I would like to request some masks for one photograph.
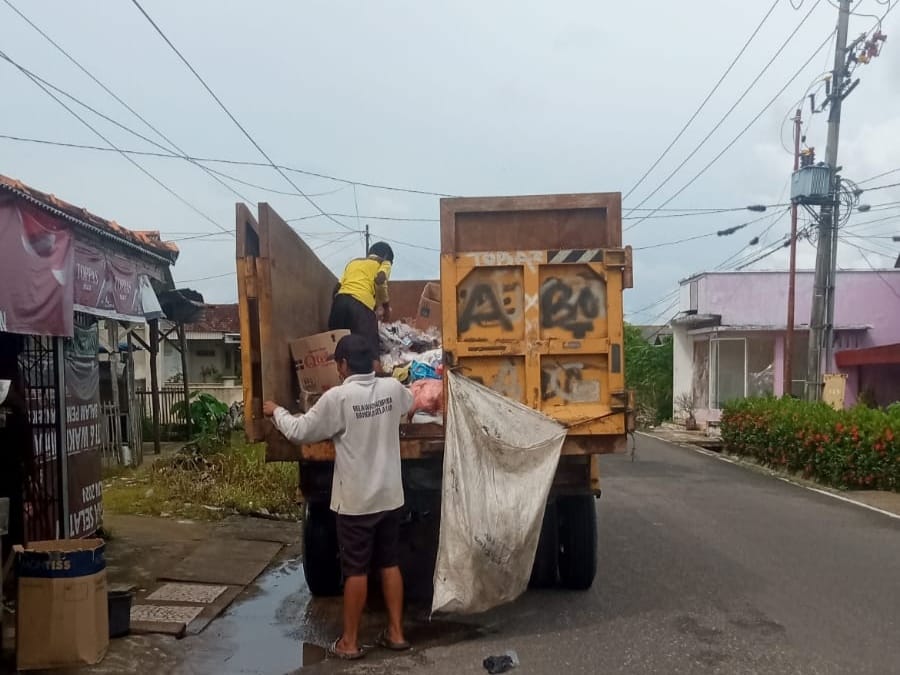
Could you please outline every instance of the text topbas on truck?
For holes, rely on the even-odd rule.
[[[431,295],[430,308],[440,307],[445,366],[544,413],[569,428],[548,505],[532,576],[533,585],[548,586],[559,580],[567,588],[586,589],[593,583],[597,562],[596,498],[600,493],[599,455],[624,450],[633,422],[629,392],[625,389],[622,292],[632,284],[631,250],[621,246],[621,197],[618,193],[490,198],[441,199],[440,306]],[[300,462],[300,488],[306,504],[304,526],[304,571],[313,594],[335,594],[341,587],[334,519],[328,509],[335,448],[330,442],[292,447],[262,416],[262,401],[270,398],[299,412],[302,402],[288,344],[291,340],[325,331],[336,277],[268,204],[260,204],[258,222],[244,205],[237,204],[237,258],[247,436],[266,441],[268,460]],[[444,428],[439,423],[405,424],[400,433],[409,527],[403,532],[409,555],[404,563],[407,578],[431,580],[440,501]],[[406,307],[394,293],[394,318],[412,317],[428,280],[395,284],[407,291],[417,289]],[[414,249],[399,248],[394,274],[403,274],[405,254],[414,255]]]

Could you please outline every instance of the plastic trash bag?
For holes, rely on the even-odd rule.
[[[434,578],[434,594],[432,612],[477,613],[516,599],[527,587],[538,543],[546,503],[566,435],[566,429],[542,414],[451,371],[448,375],[448,394],[439,546]]]
[[[413,382],[425,379],[441,379],[435,368],[430,365],[415,360],[410,366],[409,375],[409,379]]]
[[[414,403],[408,414],[412,416],[419,411],[434,414],[444,411],[444,393],[443,382],[439,380],[429,379],[423,379],[412,383],[409,388],[414,398]]]

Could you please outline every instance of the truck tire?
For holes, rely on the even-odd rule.
[[[590,588],[596,575],[597,565],[597,516],[595,499],[593,495],[562,496],[557,499],[557,509],[559,524],[559,555],[558,560],[560,577],[563,587],[573,590],[586,590]]]
[[[319,597],[340,595],[342,583],[335,516],[326,504],[307,503],[305,513],[303,528],[303,565],[304,573],[311,595]]]
[[[556,585],[558,577],[558,553],[559,545],[556,506],[555,502],[549,502],[545,508],[540,537],[529,583],[530,588],[549,588]]]

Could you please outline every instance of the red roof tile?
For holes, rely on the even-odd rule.
[[[200,321],[186,325],[186,332],[234,333],[240,333],[240,323],[238,305],[234,304],[208,304],[204,306],[203,317]]]
[[[119,238],[170,260],[174,263],[178,256],[179,250],[175,243],[162,241],[159,231],[134,231],[123,227],[113,220],[107,220],[90,212],[83,207],[79,207],[58,198],[52,194],[43,192],[27,185],[18,180],[0,174],[0,187],[27,197],[45,208],[58,211],[72,219],[86,225],[102,230]]]

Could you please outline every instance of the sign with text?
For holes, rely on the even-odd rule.
[[[94,533],[101,524],[102,510],[101,456],[102,432],[99,398],[99,363],[97,357],[99,341],[98,327],[95,323],[87,327],[75,326],[74,340],[68,341],[65,352],[65,379],[66,393],[65,430],[69,493],[68,497],[70,536],[74,538],[88,536]]]

